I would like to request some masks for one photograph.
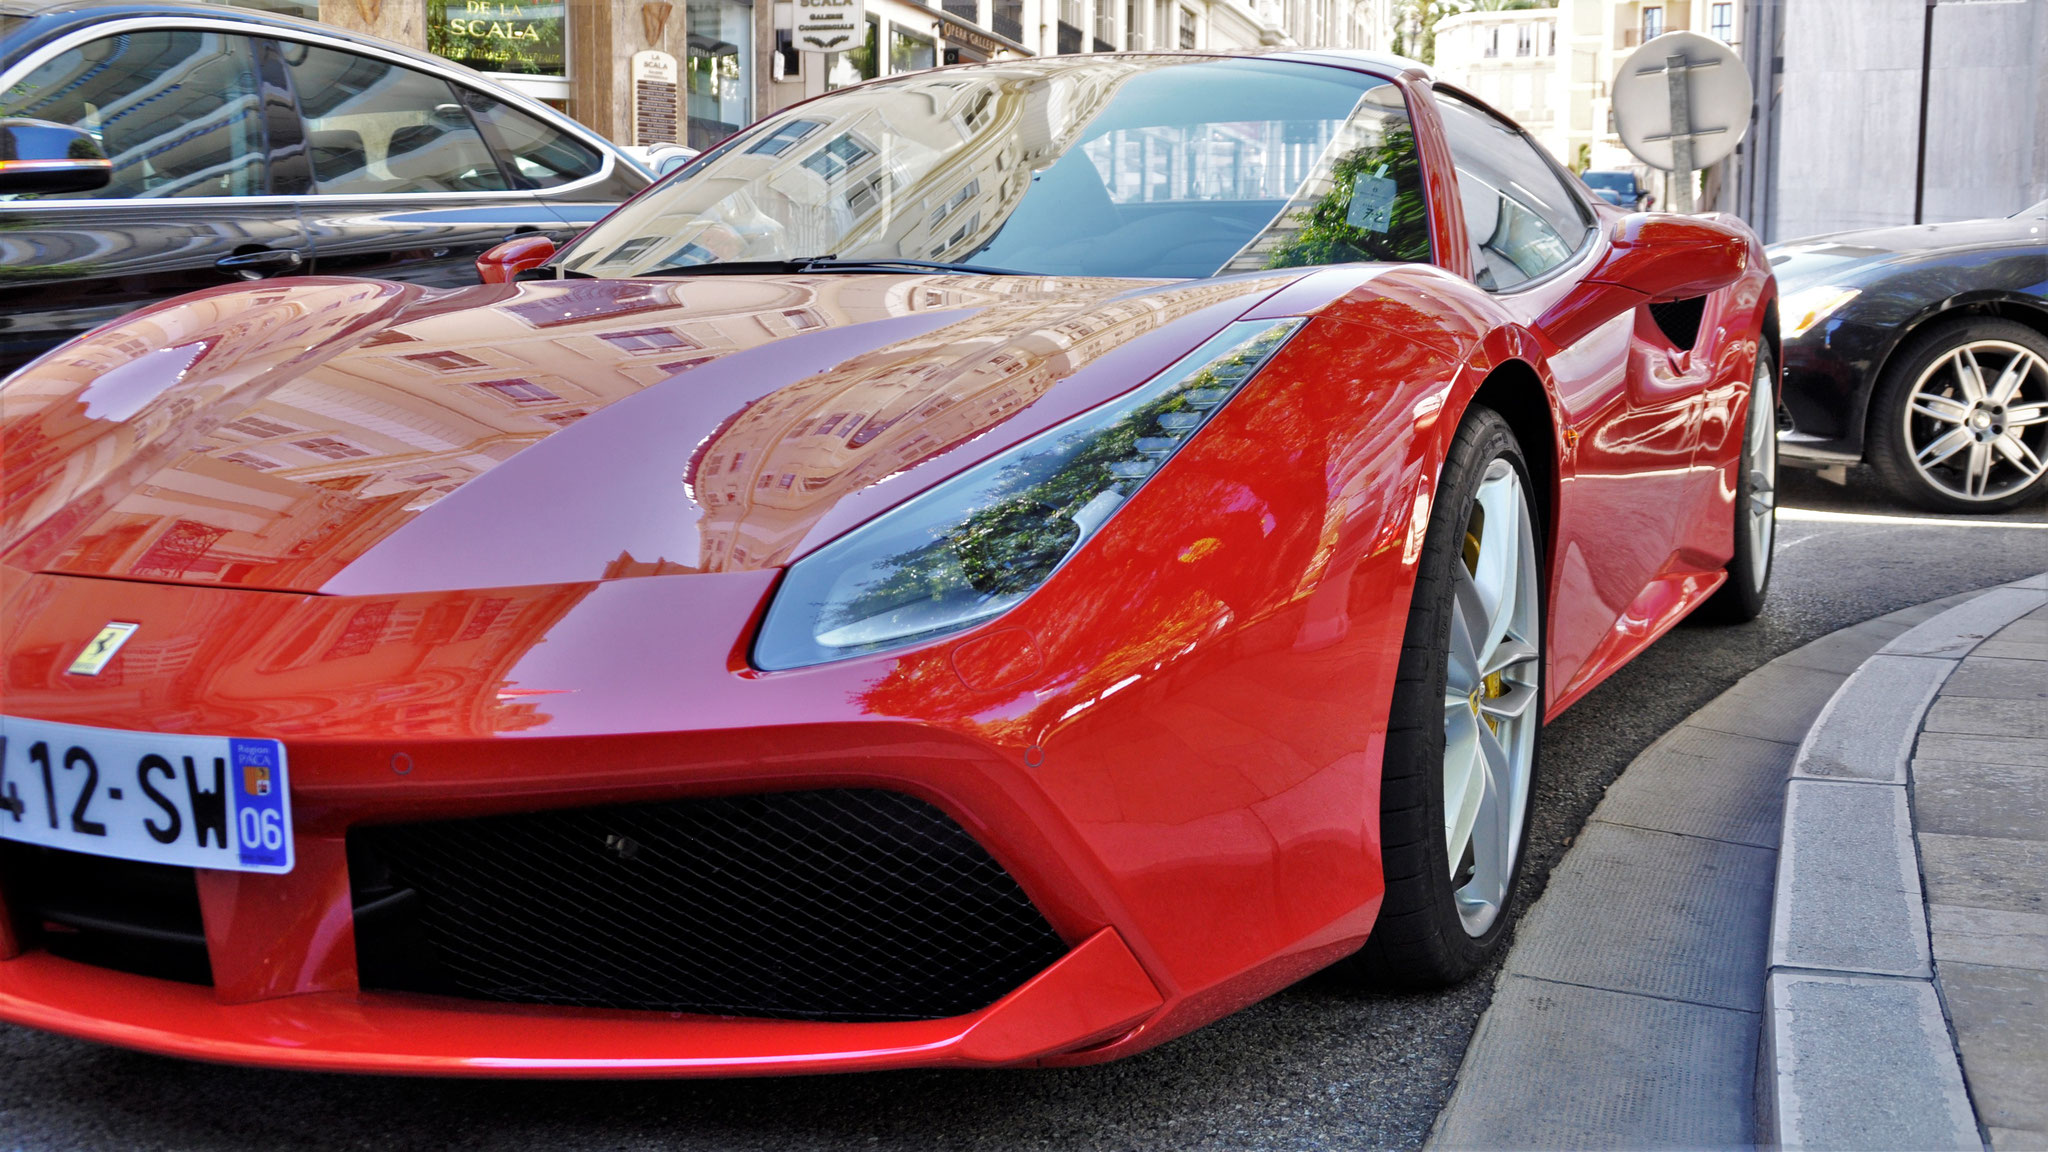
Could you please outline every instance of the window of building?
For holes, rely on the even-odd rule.
[[[820,122],[799,119],[785,122],[746,149],[749,153],[759,153],[778,156],[793,144],[805,138],[822,126]]]
[[[301,43],[281,41],[280,45],[306,116],[307,136],[317,190],[323,194],[354,195],[372,194],[495,191],[508,187],[496,161],[448,82],[383,60]]]
[[[1710,11],[1710,32],[1713,37],[1726,43],[1732,43],[1734,38],[1733,19],[1733,3],[1718,2],[1712,4]]]
[[[651,328],[619,333],[600,334],[600,339],[618,349],[630,352],[645,352],[683,350],[694,350],[703,347],[698,342],[682,334],[666,328]]]
[[[905,31],[899,26],[892,24],[890,40],[890,73],[894,74],[924,70],[936,66],[935,44],[932,39],[911,34]]]
[[[485,363],[459,352],[443,350],[443,351],[409,354],[402,359],[441,372],[453,372],[483,367]]]
[[[1499,29],[1497,25],[1487,29],[1487,38],[1485,47],[1482,55],[1487,58],[1494,58],[1499,56]]]
[[[523,405],[556,402],[563,398],[546,387],[525,379],[509,379],[505,380],[478,383],[474,386],[513,403]]]
[[[368,456],[372,454],[369,450],[333,437],[317,437],[293,442],[294,446],[321,457],[332,460],[341,460]]]
[[[868,16],[866,38],[863,45],[844,52],[827,54],[826,86],[828,90],[854,85],[879,76],[880,44],[880,27],[878,17]]]
[[[262,194],[266,189],[261,104],[249,42],[242,37],[202,30],[140,30],[94,41],[58,54],[0,94],[0,116],[31,118],[70,125],[94,136],[114,165],[111,182],[101,188],[77,192],[30,194],[37,199],[119,199]]]
[[[699,0],[685,6],[688,29],[686,73],[688,128],[688,146],[704,149],[751,122],[752,50],[753,9],[750,0]]]
[[[848,170],[873,154],[873,150],[859,137],[852,133],[841,133],[802,161],[802,166],[815,172],[829,181],[840,177]]]
[[[1191,9],[1181,8],[1180,14],[1178,46],[1183,50],[1192,50],[1198,47],[1197,13]]]
[[[1642,9],[1642,40],[1647,41],[1663,34],[1665,13],[1663,6],[1647,6]]]

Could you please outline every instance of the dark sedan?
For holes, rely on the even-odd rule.
[[[0,168],[0,375],[72,336],[160,298],[226,283],[294,273],[346,274],[440,286],[475,283],[474,257],[513,234],[532,231],[565,241],[649,182],[645,172],[613,146],[552,110],[434,57],[289,17],[199,4],[71,2],[31,6],[0,0],[0,125],[61,125],[86,133],[112,163],[98,186],[51,192],[48,173]]]
[[[1842,233],[1774,245],[1769,253],[1783,293],[1784,357],[1783,404],[1791,425],[1781,433],[1781,457],[1786,463],[1820,468],[1868,461],[1891,490],[1907,502],[1940,511],[1994,511],[2019,505],[2048,492],[2048,200],[2009,217]]]

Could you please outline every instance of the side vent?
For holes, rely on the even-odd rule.
[[[1702,319],[1706,297],[1700,296],[1650,304],[1649,309],[1658,327],[1670,342],[1680,349],[1691,350],[1696,343]]]

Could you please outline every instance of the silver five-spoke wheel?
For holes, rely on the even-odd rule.
[[[1540,704],[1538,570],[1528,498],[1517,470],[1505,458],[1490,461],[1476,494],[1464,540],[1463,563],[1453,571],[1450,638],[1444,699],[1444,832],[1456,907],[1466,933],[1477,938],[1492,926],[1507,898],[1528,805]]]
[[[1777,472],[1777,433],[1772,373],[1768,369],[1768,360],[1761,360],[1753,382],[1747,431],[1747,506],[1742,509],[1752,557],[1763,558],[1753,565],[1749,575],[1754,587],[1760,590],[1768,583],[1775,525],[1775,484]]]

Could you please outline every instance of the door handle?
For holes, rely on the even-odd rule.
[[[237,274],[253,274],[258,276],[289,272],[301,267],[305,262],[304,256],[295,250],[285,249],[258,249],[221,258],[215,262],[215,266],[222,271]]]

